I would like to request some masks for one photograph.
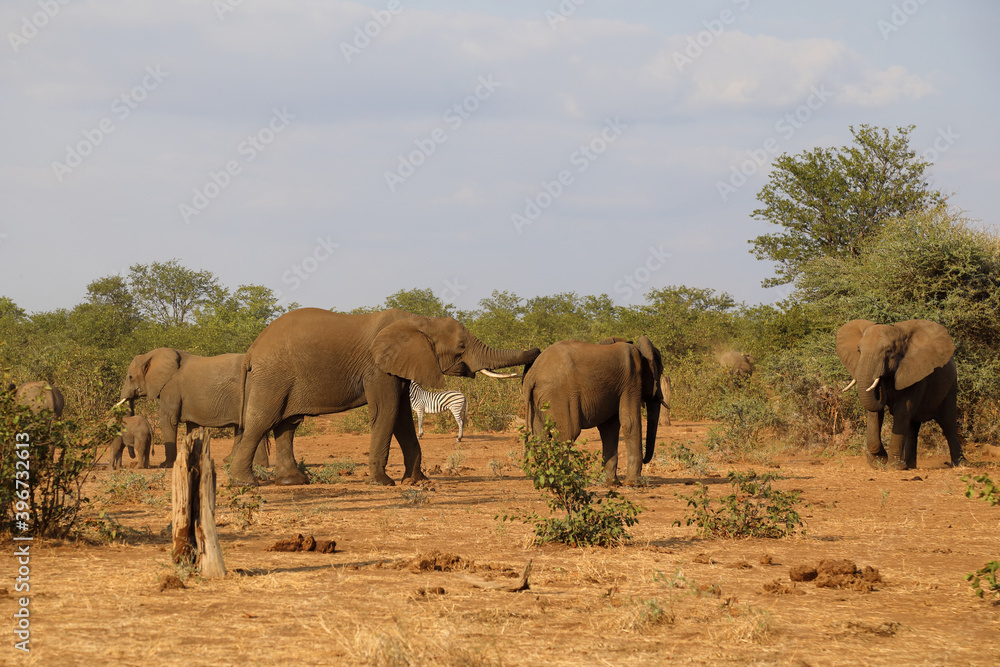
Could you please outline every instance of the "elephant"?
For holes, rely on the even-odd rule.
[[[455,319],[448,317],[426,317],[395,309],[363,314],[343,314],[315,308],[302,308],[285,313],[269,324],[250,346],[243,361],[242,440],[234,449],[229,476],[238,483],[255,484],[250,462],[260,437],[269,429],[275,429],[276,484],[307,484],[309,479],[296,468],[293,446],[294,432],[304,416],[341,412],[368,404],[371,412],[370,473],[373,483],[393,486],[394,482],[385,472],[391,439],[394,435],[404,455],[404,485],[426,479],[421,469],[421,451],[410,410],[409,387],[412,380],[426,387],[441,387],[445,376],[475,377],[477,370],[491,376],[490,370],[528,364],[538,356],[540,350],[496,350],[485,345]]]
[[[945,327],[932,321],[916,319],[885,326],[861,319],[845,323],[836,333],[836,347],[838,356],[853,378],[844,391],[857,384],[860,402],[867,414],[867,460],[872,467],[887,465],[890,469],[903,470],[916,467],[917,437],[921,423],[933,419],[939,424],[948,442],[952,464],[957,466],[964,462],[957,424],[957,371],[953,357],[955,346]],[[894,417],[888,451],[882,446],[881,433],[886,407]]]
[[[734,384],[740,384],[745,380],[750,378],[753,374],[755,361],[752,355],[746,354],[736,351],[729,351],[722,355],[719,359],[720,364],[728,369],[733,380]]]
[[[111,456],[111,466],[113,470],[122,467],[123,451],[127,446],[130,458],[135,459],[137,449],[140,455],[140,468],[150,468],[150,460],[152,437],[152,430],[146,418],[140,415],[132,415],[124,418],[124,432],[113,440],[110,448]]]
[[[166,459],[161,467],[172,467],[176,458],[178,425],[185,422],[189,434],[198,426],[219,428],[236,427],[235,442],[241,438],[239,428],[241,389],[241,372],[244,355],[235,353],[204,357],[171,348],[157,348],[147,353],[136,356],[129,365],[119,398],[128,401],[133,415],[135,399],[142,397],[158,400],[158,415]],[[261,448],[257,464],[267,466],[266,448]]]
[[[671,415],[672,383],[669,375],[663,375],[660,380],[660,388],[662,396],[663,415],[665,419],[665,426],[672,426]]]
[[[625,441],[627,456],[626,486],[640,485],[642,464],[649,463],[653,456],[661,404],[665,405],[660,379],[663,368],[660,353],[647,337],[642,336],[633,344],[616,337],[596,344],[571,340],[561,341],[546,348],[525,373],[522,383],[522,395],[526,409],[526,424],[534,436],[544,435],[546,413],[554,423],[560,440],[576,441],[583,429],[597,427],[602,438],[605,481],[609,484],[617,484],[618,443],[620,430]],[[645,452],[643,456],[641,410],[644,404],[647,410]],[[549,404],[547,412],[542,411],[545,404]]]
[[[43,409],[53,412],[56,418],[61,418],[65,405],[64,396],[58,388],[45,381],[35,381],[22,384],[16,387],[11,383],[7,390],[14,391],[17,401],[37,414]]]

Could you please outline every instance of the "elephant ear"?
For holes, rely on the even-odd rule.
[[[158,397],[164,386],[180,368],[181,356],[177,350],[169,348],[159,348],[145,355],[145,359],[140,359],[139,370],[142,376],[141,382],[145,384],[146,394],[150,399]]]
[[[624,342],[631,343],[627,339],[619,337],[609,337],[599,341],[599,345],[612,345],[617,343]]]
[[[895,389],[903,389],[912,385],[931,374],[934,370],[947,364],[954,354],[955,346],[945,327],[937,323],[927,320],[918,319],[898,323],[894,326],[904,331],[907,341],[904,355],[900,360],[895,376]]]
[[[640,336],[634,344],[640,353],[644,361],[642,371],[642,394],[646,398],[656,395],[658,388],[658,382],[663,368],[661,355],[649,339],[645,336]]]
[[[444,385],[444,376],[441,371],[432,339],[426,334],[420,318],[415,317],[397,321],[383,328],[376,336],[370,348],[377,366],[386,373],[417,382],[424,387],[439,388]]]
[[[877,324],[871,321],[859,319],[848,322],[838,329],[836,336],[836,348],[838,356],[852,377],[855,378],[855,369],[861,355],[858,349],[858,344],[866,329]]]

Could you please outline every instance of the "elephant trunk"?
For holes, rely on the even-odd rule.
[[[473,374],[481,370],[490,370],[530,364],[541,353],[537,347],[527,351],[517,350],[496,350],[476,339],[469,342],[469,348],[463,358],[465,363]]]
[[[643,463],[648,464],[653,458],[662,398],[657,391],[657,395],[646,401],[647,413],[647,424],[645,450],[643,458]]]
[[[879,412],[885,409],[886,403],[886,389],[884,380],[875,384],[875,380],[880,380],[885,372],[885,364],[881,358],[862,357],[856,368],[856,378],[858,382],[858,390],[860,402],[867,412]]]

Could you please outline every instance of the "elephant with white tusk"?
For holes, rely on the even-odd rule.
[[[395,484],[385,473],[391,440],[394,436],[403,452],[404,484],[426,479],[421,469],[421,452],[410,410],[409,387],[412,380],[426,387],[442,387],[445,376],[474,377],[477,372],[528,364],[538,356],[539,350],[495,350],[485,345],[454,318],[421,316],[394,309],[365,314],[343,314],[315,308],[301,308],[282,315],[265,328],[247,351],[243,362],[242,442],[233,449],[230,477],[238,483],[256,484],[250,464],[258,441],[267,429],[275,429],[276,484],[307,484],[309,479],[297,469],[293,447],[294,430],[305,416],[341,412],[368,404],[371,416],[370,472],[373,482],[385,485]]]
[[[867,413],[867,459],[873,467],[886,463],[892,469],[916,468],[917,435],[922,422],[933,420],[940,425],[949,445],[952,464],[959,465],[964,462],[957,426],[957,371],[953,357],[955,346],[946,329],[939,324],[926,320],[916,319],[889,325],[880,325],[867,320],[854,320],[843,325],[836,334],[837,354],[853,378],[844,391],[857,384],[860,401]],[[893,417],[892,433],[888,449],[883,448],[881,437],[884,413],[888,407]]]

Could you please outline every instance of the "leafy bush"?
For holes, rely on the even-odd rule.
[[[331,463],[326,464],[317,470],[307,469],[307,474],[311,483],[319,483],[330,484],[338,482],[342,476],[347,476],[352,475],[358,465],[354,461],[347,459],[338,459]]]
[[[608,546],[629,541],[628,528],[635,524],[641,509],[609,488],[603,499],[586,488],[599,480],[603,473],[597,454],[575,448],[572,442],[555,440],[551,437],[555,426],[547,419],[543,437],[530,436],[526,429],[522,429],[522,441],[524,445],[522,468],[537,489],[546,491],[546,503],[552,512],[565,513],[563,517],[541,517],[536,512],[519,517],[503,515],[502,520],[520,519],[534,526],[536,543],[559,542],[574,546]]]
[[[803,526],[798,512],[794,508],[799,501],[799,493],[773,490],[770,483],[779,477],[773,473],[760,474],[752,470],[744,474],[731,471],[727,476],[734,492],[720,498],[718,509],[712,509],[707,487],[701,483],[691,496],[680,495],[694,511],[686,517],[686,525],[697,525],[699,535],[734,538],[754,537],[780,538],[793,534],[798,526]]]
[[[989,477],[984,474],[975,477],[963,476],[960,479],[968,484],[965,493],[967,498],[982,498],[992,506],[1000,505],[1000,486]],[[982,484],[982,488],[978,487]]]
[[[231,485],[226,487],[228,497],[227,508],[241,530],[245,530],[256,523],[263,503],[266,502],[261,496],[257,487],[246,485]]]
[[[117,407],[110,424],[106,417],[88,426],[71,419],[56,420],[51,412],[44,410],[37,414],[16,403],[12,392],[0,391],[0,517],[4,530],[38,536],[63,537],[73,531],[86,498],[81,491],[94,468],[98,449],[121,431],[125,406]]]
[[[105,495],[107,504],[153,504],[160,500],[155,492],[165,489],[166,481],[166,471],[160,472],[149,476],[136,472],[118,470],[111,473],[101,484],[101,490]]]
[[[779,423],[768,402],[758,396],[746,395],[737,397],[720,408],[720,418],[723,425],[712,427],[708,433],[707,445],[712,449],[742,457],[757,455],[763,444],[763,437],[766,430],[776,427]]]
[[[346,412],[340,423],[340,432],[354,435],[369,433],[371,426],[371,419],[368,406],[366,405]]]
[[[663,458],[669,458],[675,460],[685,469],[689,470],[698,475],[703,475],[711,469],[711,463],[706,453],[694,451],[691,447],[695,442],[689,439],[673,442],[666,453],[662,454]]]
[[[987,585],[986,591],[1000,600],[1000,583],[998,583],[998,573],[1000,573],[1000,561],[991,561],[978,571],[965,575],[965,580],[970,582],[970,585],[977,597],[984,598],[983,582]]]

